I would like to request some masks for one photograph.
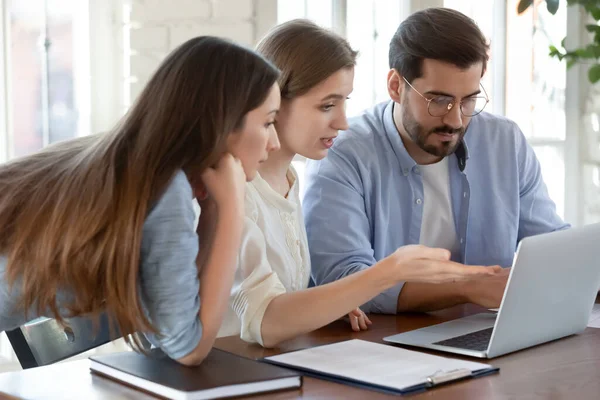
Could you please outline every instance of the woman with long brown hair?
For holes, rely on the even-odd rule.
[[[319,328],[348,314],[353,330],[367,329],[371,321],[358,307],[384,291],[403,281],[436,283],[467,280],[476,277],[495,275],[499,269],[451,263],[449,251],[421,246],[404,246],[371,267],[357,271],[335,282],[308,289],[311,263],[300,203],[298,176],[291,163],[296,154],[312,159],[325,158],[339,130],[348,129],[344,105],[353,88],[354,69],[357,54],[344,38],[307,20],[294,20],[275,27],[258,44],[257,50],[280,69],[281,105],[275,124],[280,142],[280,149],[270,154],[269,159],[261,165],[256,179],[247,184],[245,222],[236,277],[230,301],[231,306],[219,335],[239,334],[242,339],[269,347],[296,336]],[[361,204],[348,203],[346,207],[361,207]],[[336,214],[327,217],[335,220]]]
[[[212,346],[225,312],[234,274],[243,221],[245,182],[253,178],[260,163],[279,146],[273,124],[280,100],[276,68],[252,51],[218,38],[198,37],[181,45],[164,60],[122,122],[110,132],[59,143],[34,154],[0,165],[0,331],[9,330],[39,316],[49,316],[60,321],[73,316],[95,316],[105,312],[115,320],[121,333],[137,347],[141,344],[134,333],[143,332],[152,343],[183,364],[192,365],[202,361]],[[201,215],[197,227],[192,203],[195,197],[200,201]]]

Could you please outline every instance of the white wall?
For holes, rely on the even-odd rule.
[[[276,24],[276,0],[136,0],[131,2],[130,27],[130,59],[131,91],[130,95],[132,100],[136,97],[160,62],[170,51],[190,38],[202,35],[211,35],[229,38],[239,43],[252,47],[258,39],[272,26]]]

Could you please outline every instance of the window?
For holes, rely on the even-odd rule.
[[[301,1],[295,0],[278,0],[277,7],[277,22],[280,23],[294,19],[301,18],[305,18],[311,20],[321,26],[329,28],[333,28],[333,1],[313,0],[305,0]]]
[[[544,3],[519,15],[517,9],[518,0],[496,0],[483,2],[476,0],[444,0],[445,6],[459,10],[474,19],[491,42],[490,66],[482,81],[491,98],[491,112],[505,115],[517,123],[533,147],[540,162],[543,176],[551,197],[556,202],[558,215],[565,216],[565,159],[564,155],[566,132],[565,101],[566,73],[564,64],[548,56],[549,45],[559,43],[566,35],[566,6],[560,6],[556,15],[549,14]]]
[[[349,116],[356,115],[375,104],[389,99],[386,80],[389,69],[389,61],[388,57],[390,41],[403,18],[401,2],[394,0],[347,0],[347,11],[346,36],[352,47],[359,52],[355,73],[354,90],[347,105],[347,112]]]
[[[86,2],[75,0],[8,0],[6,4],[7,16],[7,25],[5,41],[7,68],[6,72],[8,136],[8,157],[21,156],[40,149],[51,143],[89,133],[89,64]]]
[[[95,1],[73,0],[0,0],[0,98],[0,162],[36,151],[50,143],[105,130],[122,115],[122,89],[112,87],[122,86],[123,77],[113,71],[121,64],[120,52],[123,41],[119,35],[124,27],[120,19],[122,5],[120,0]],[[0,372],[21,369],[5,334],[0,333]],[[114,342],[92,351],[97,352],[120,350],[126,348],[119,342]],[[92,106],[91,97],[92,89],[94,94],[94,122],[90,111]]]
[[[541,165],[543,176],[551,196],[556,203],[558,213],[564,216],[565,178],[565,168],[564,153],[566,133],[565,102],[566,74],[565,64],[548,56],[548,49],[551,44],[557,45],[566,35],[566,7],[560,7],[555,15],[551,15],[543,4],[532,9],[521,15],[516,15],[516,5],[507,16],[507,58],[506,115],[517,122],[535,150]]]
[[[0,60],[6,69],[0,69],[0,85],[2,98],[0,116],[2,127],[0,134],[0,162],[36,151],[51,143],[89,133],[89,60],[87,34],[88,27],[87,2],[79,0],[0,0],[3,20],[0,24],[3,51]],[[0,337],[0,371],[18,369],[18,363],[6,337],[3,333]]]

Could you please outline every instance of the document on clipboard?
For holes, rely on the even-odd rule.
[[[497,372],[499,369],[487,364],[437,356],[388,345],[354,339],[333,344],[320,346],[264,358],[263,361],[301,371],[306,375],[361,387],[390,393],[403,394],[426,390],[435,386],[458,380],[478,377]]]

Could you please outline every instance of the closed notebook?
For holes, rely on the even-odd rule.
[[[265,358],[264,361],[298,370],[307,375],[351,385],[396,394],[403,394],[421,391],[456,380],[478,377],[497,372],[498,369],[486,364],[443,357],[405,349],[389,345],[355,339],[333,344],[320,346]]]
[[[148,356],[134,352],[116,353],[90,357],[92,372],[161,397],[171,399],[214,399],[253,394],[300,387],[302,383],[301,374],[272,365],[248,359],[214,348],[200,366],[186,367],[172,360],[162,353],[154,353]]]

